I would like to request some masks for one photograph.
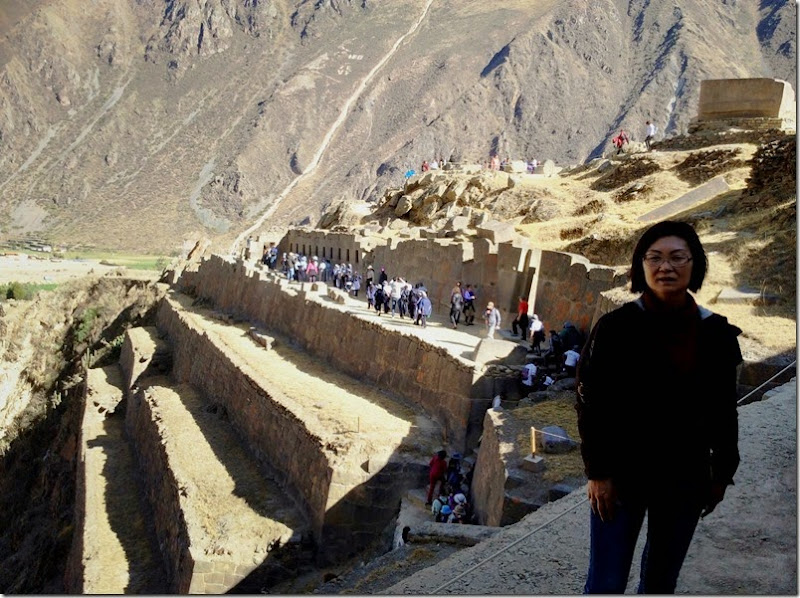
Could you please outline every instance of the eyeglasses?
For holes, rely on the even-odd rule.
[[[672,266],[676,268],[680,268],[685,266],[693,260],[691,256],[681,254],[677,255],[673,255],[666,257],[659,255],[651,254],[644,256],[643,260],[649,267],[657,268],[666,261]]]

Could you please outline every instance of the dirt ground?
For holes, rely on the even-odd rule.
[[[32,283],[59,283],[93,274],[102,275],[124,269],[126,277],[146,278],[155,280],[160,276],[158,272],[108,266],[95,259],[76,259],[72,260],[33,256],[22,253],[0,255],[0,285],[11,282]]]

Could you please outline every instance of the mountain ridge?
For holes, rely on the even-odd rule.
[[[163,252],[204,235],[227,243],[271,208],[269,223],[280,225],[317,220],[327,207],[339,200],[375,200],[421,160],[440,155],[482,160],[490,153],[575,164],[602,152],[619,126],[628,128],[633,138],[641,138],[644,120],[656,120],[662,135],[683,133],[694,114],[701,79],[741,76],[770,76],[796,82],[796,7],[787,1],[752,3],[676,2],[669,6],[645,1],[606,0],[591,7],[577,0],[530,3],[515,1],[489,6],[477,1],[435,1],[415,32],[405,39],[363,90],[358,86],[422,13],[426,3],[420,0],[383,4],[362,1],[136,0],[120,3],[100,1],[90,15],[74,0],[54,0],[30,3],[10,2],[5,9],[14,22],[0,30],[0,238],[37,233],[57,241]],[[278,207],[274,201],[310,165],[350,97],[354,103],[320,155],[319,165],[292,188]]]

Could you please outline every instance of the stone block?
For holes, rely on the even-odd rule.
[[[546,469],[546,465],[543,457],[539,455],[527,455],[523,460],[521,464],[522,469],[530,472],[537,473],[544,471]]]
[[[754,289],[737,289],[726,287],[721,290],[714,302],[718,303],[748,305],[757,305],[772,304],[778,300],[778,295],[763,293]]]
[[[548,494],[548,500],[551,502],[557,500],[566,496],[572,493],[576,489],[566,484],[556,484],[549,489]]]
[[[796,110],[795,103],[795,95],[790,84],[783,80],[764,78],[744,78],[740,79],[721,79],[705,80],[701,83],[697,120],[712,120],[734,118],[794,118]]]
[[[413,205],[413,201],[411,197],[407,195],[403,195],[398,201],[395,207],[394,212],[396,216],[401,217],[405,215],[412,209]]]
[[[591,281],[603,281],[612,282],[614,278],[614,270],[609,268],[599,267],[591,267],[588,271],[588,279]]]
[[[639,217],[637,220],[641,222],[649,222],[663,220],[669,217],[685,210],[703,203],[708,200],[728,191],[729,187],[723,176],[720,175],[688,192],[682,196]]]
[[[515,236],[515,230],[512,224],[505,222],[490,221],[480,225],[476,228],[477,234],[480,238],[485,238],[495,243],[511,242]]]
[[[389,229],[394,231],[398,231],[403,229],[408,228],[409,225],[407,221],[403,220],[395,219],[389,225]]]
[[[611,161],[607,159],[601,160],[596,169],[598,173],[604,173],[610,170],[613,165]]]
[[[542,167],[542,171],[545,176],[550,177],[556,174],[556,168],[555,164],[553,160],[547,159],[544,163]]]
[[[572,450],[577,446],[577,442],[568,437],[568,432],[559,426],[546,426],[540,429],[536,429],[536,435],[537,452],[541,450],[547,453],[556,454],[560,454],[568,452]]]

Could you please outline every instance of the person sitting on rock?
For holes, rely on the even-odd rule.
[[[452,509],[449,505],[445,504],[442,508],[435,522],[440,522],[445,523],[449,522],[449,519],[452,513]]]
[[[448,499],[446,495],[440,494],[433,502],[431,507],[431,511],[435,521],[439,521],[440,516],[442,507],[448,504]]]

